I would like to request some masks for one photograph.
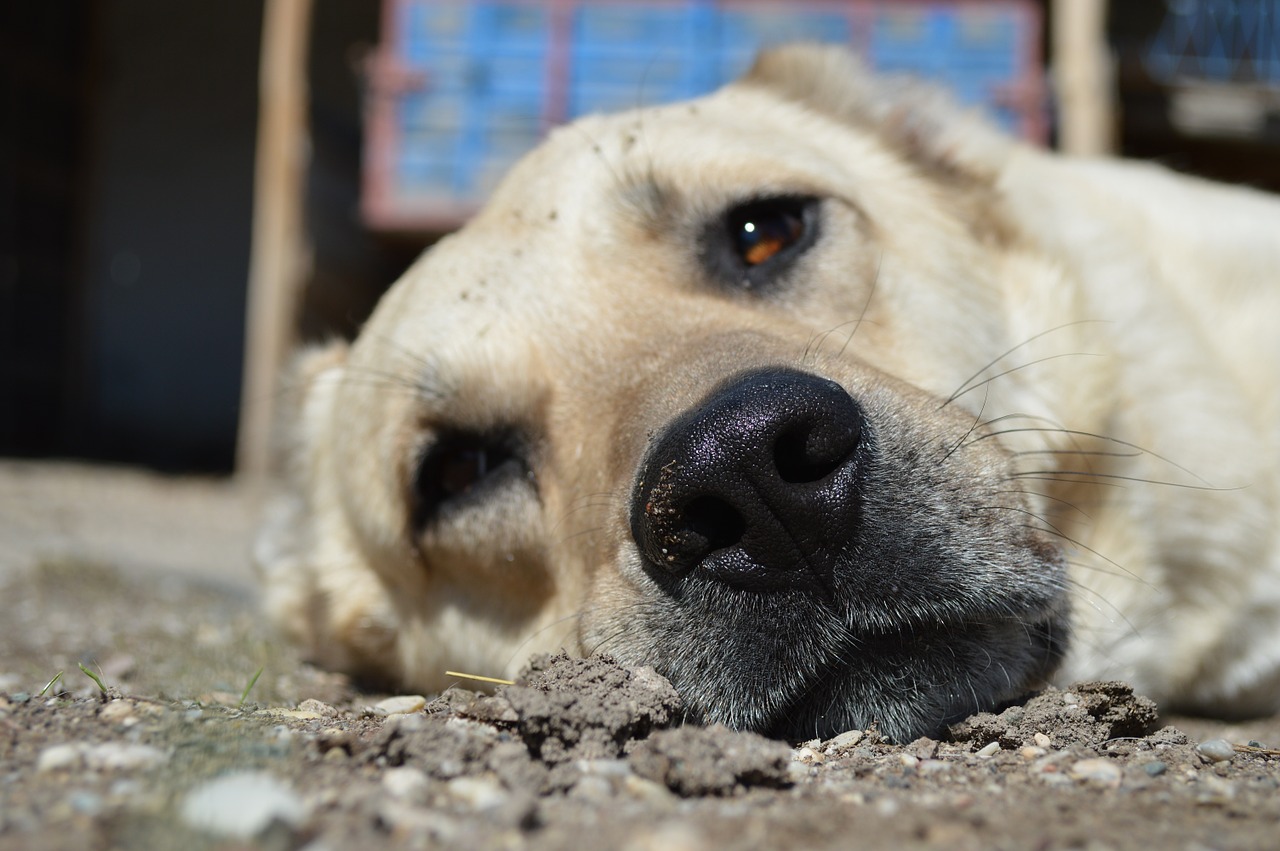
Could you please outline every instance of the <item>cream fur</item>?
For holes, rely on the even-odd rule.
[[[444,687],[446,668],[510,677],[535,650],[607,648],[632,661],[644,661],[644,639],[631,641],[626,613],[656,592],[645,582],[625,520],[626,500],[648,438],[734,371],[779,363],[800,364],[901,410],[928,435],[987,437],[954,460],[968,476],[1011,465],[1045,536],[1068,562],[1075,636],[1060,679],[1120,677],[1173,706],[1230,715],[1280,710],[1280,332],[1280,202],[1253,191],[1210,184],[1143,164],[1061,158],[1002,136],[925,88],[870,78],[841,50],[796,47],[767,55],[746,80],[696,102],[588,120],[561,129],[516,167],[480,216],[424,256],[389,292],[356,343],[314,355],[294,372],[300,403],[289,427],[289,483],[266,524],[259,552],[270,612],[323,663],[426,690]],[[823,234],[785,290],[765,301],[702,287],[696,248],[699,224],[745,198],[781,192],[825,197]],[[532,434],[532,483],[429,531],[414,530],[409,505],[415,462],[441,432],[461,427],[479,431],[518,422]]]

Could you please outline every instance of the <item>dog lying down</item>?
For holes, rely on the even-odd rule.
[[[447,687],[446,669],[509,677],[534,653],[565,647],[656,667],[680,690],[692,719],[801,739],[872,725],[903,741],[1052,681],[1122,677],[1169,708],[1233,716],[1280,709],[1280,201],[1180,176],[1149,165],[1063,158],[1007,138],[921,85],[868,77],[842,49],[799,46],[766,53],[744,79],[698,101],[579,121],[558,131],[514,168],[482,213],[427,253],[387,294],[357,340],[301,355],[289,391],[288,494],[274,505],[258,548],[270,612],[324,664],[416,690]]]

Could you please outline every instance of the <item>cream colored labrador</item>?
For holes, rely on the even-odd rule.
[[[357,340],[302,355],[288,392],[296,405],[286,429],[289,490],[274,506],[258,548],[270,612],[324,664],[417,690],[447,687],[446,669],[509,677],[533,653],[562,647],[657,667],[682,693],[692,718],[804,739],[873,723],[904,740],[1053,680],[1124,678],[1170,707],[1233,715],[1280,709],[1280,201],[1133,163],[1062,158],[1010,139],[913,83],[871,78],[842,50],[800,46],[766,54],[746,78],[695,102],[583,120],[559,130],[515,168],[480,215],[425,255],[388,293]]]

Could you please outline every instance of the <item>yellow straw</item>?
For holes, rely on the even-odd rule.
[[[498,678],[452,671],[445,671],[446,676],[503,685],[515,685],[514,681]]]

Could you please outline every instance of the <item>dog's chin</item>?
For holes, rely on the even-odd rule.
[[[979,711],[993,710],[1044,685],[1064,656],[1070,627],[1062,600],[1053,599],[1034,612],[962,621],[903,624],[899,629],[858,630],[849,626],[847,616],[833,616],[830,606],[801,593],[737,599],[731,613],[720,605],[703,606],[684,597],[681,616],[665,606],[665,627],[682,623],[689,632],[683,637],[666,627],[650,637],[646,658],[627,660],[653,665],[673,682],[685,702],[688,722],[717,723],[793,741],[829,738],[846,730],[874,728],[891,741],[904,742],[942,732],[946,726]]]
[[[770,735],[795,741],[830,737],[847,730],[873,727],[891,740],[904,743],[922,736],[938,736],[947,726],[980,711],[996,709],[1043,685],[1062,659],[1065,649],[1066,624],[1050,619],[1034,626],[1016,621],[927,634],[896,640],[871,638],[852,648],[838,664],[822,674],[777,716],[764,720],[760,729]]]

